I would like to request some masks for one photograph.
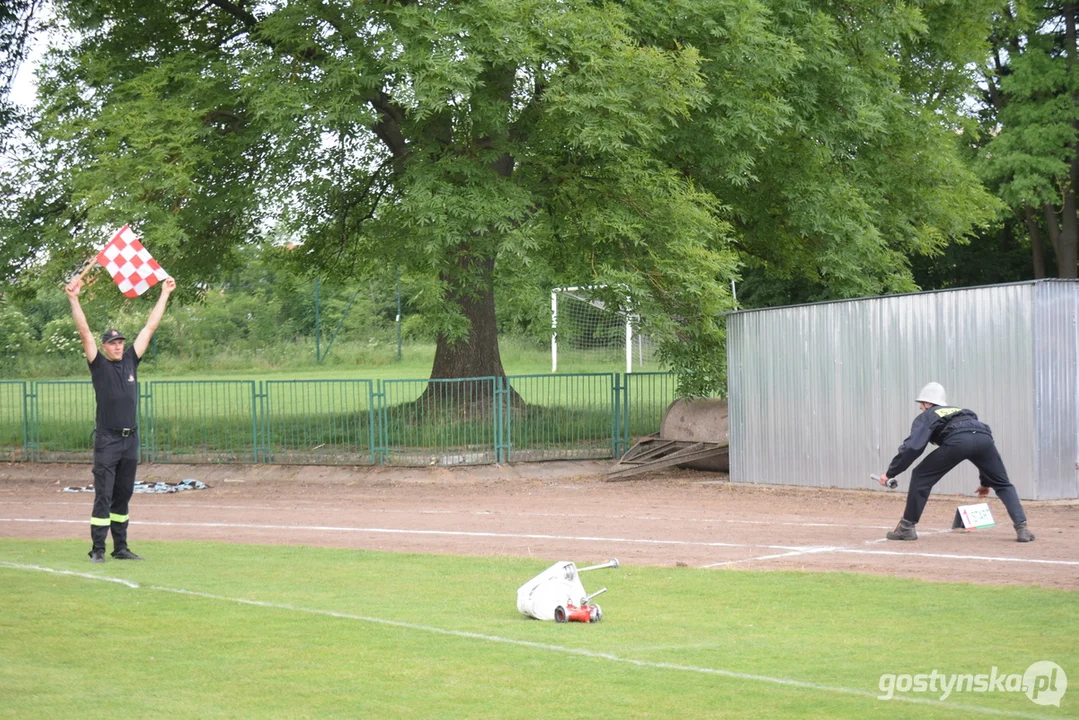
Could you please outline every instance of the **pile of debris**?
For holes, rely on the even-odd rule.
[[[712,398],[684,398],[677,399],[668,407],[660,424],[660,431],[641,439],[614,464],[607,473],[607,479],[620,479],[641,473],[673,467],[688,468],[718,472],[729,472],[729,422],[727,400]]]
[[[192,479],[186,479],[174,484],[163,482],[150,483],[136,482],[134,486],[134,493],[168,494],[190,490],[200,490],[210,487],[199,481]],[[60,492],[95,492],[92,485],[81,487],[65,487]]]

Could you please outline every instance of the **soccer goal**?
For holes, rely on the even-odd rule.
[[[653,360],[653,347],[649,337],[637,333],[640,319],[637,315],[608,307],[604,301],[595,298],[596,292],[605,286],[554,288],[551,293],[551,340],[552,374],[560,369],[585,371],[610,366],[620,367],[624,362],[625,372],[630,373],[642,369]]]

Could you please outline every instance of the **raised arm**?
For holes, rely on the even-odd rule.
[[[176,284],[174,279],[170,277],[165,279],[161,285],[161,295],[148,317],[146,324],[135,339],[133,346],[135,352],[140,359],[144,354],[161,321],[170,295],[175,290]]]
[[[79,296],[83,283],[81,278],[75,278],[65,288],[71,307],[72,316],[82,343],[87,361],[92,363],[98,354],[97,345],[89,326],[79,300]]]

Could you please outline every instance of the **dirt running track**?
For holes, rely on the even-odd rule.
[[[407,552],[515,556],[586,563],[617,557],[624,564],[713,568],[719,570],[790,570],[864,572],[943,581],[1033,585],[1079,590],[1079,501],[1027,502],[1025,506],[1037,541],[1019,545],[999,500],[989,501],[998,526],[968,533],[949,531],[956,505],[975,502],[971,497],[933,496],[918,529],[921,539],[912,543],[888,542],[883,536],[900,518],[906,493],[734,485],[722,474],[676,471],[616,483],[603,480],[606,462],[558,462],[469,468],[343,468],[280,466],[143,465],[139,480],[173,482],[190,477],[208,483],[209,489],[164,495],[136,494],[131,507],[133,548],[141,539],[303,545]],[[88,538],[92,493],[63,493],[61,488],[91,483],[88,465],[0,463],[0,537],[40,539]]]

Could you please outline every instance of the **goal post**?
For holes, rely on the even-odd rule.
[[[551,373],[558,373],[560,362],[564,368],[568,357],[589,364],[610,365],[624,363],[625,373],[631,373],[645,361],[645,339],[637,333],[638,317],[632,313],[611,309],[603,301],[594,298],[594,291],[602,289],[606,286],[554,288],[551,293]],[[647,344],[650,356],[651,342]]]

